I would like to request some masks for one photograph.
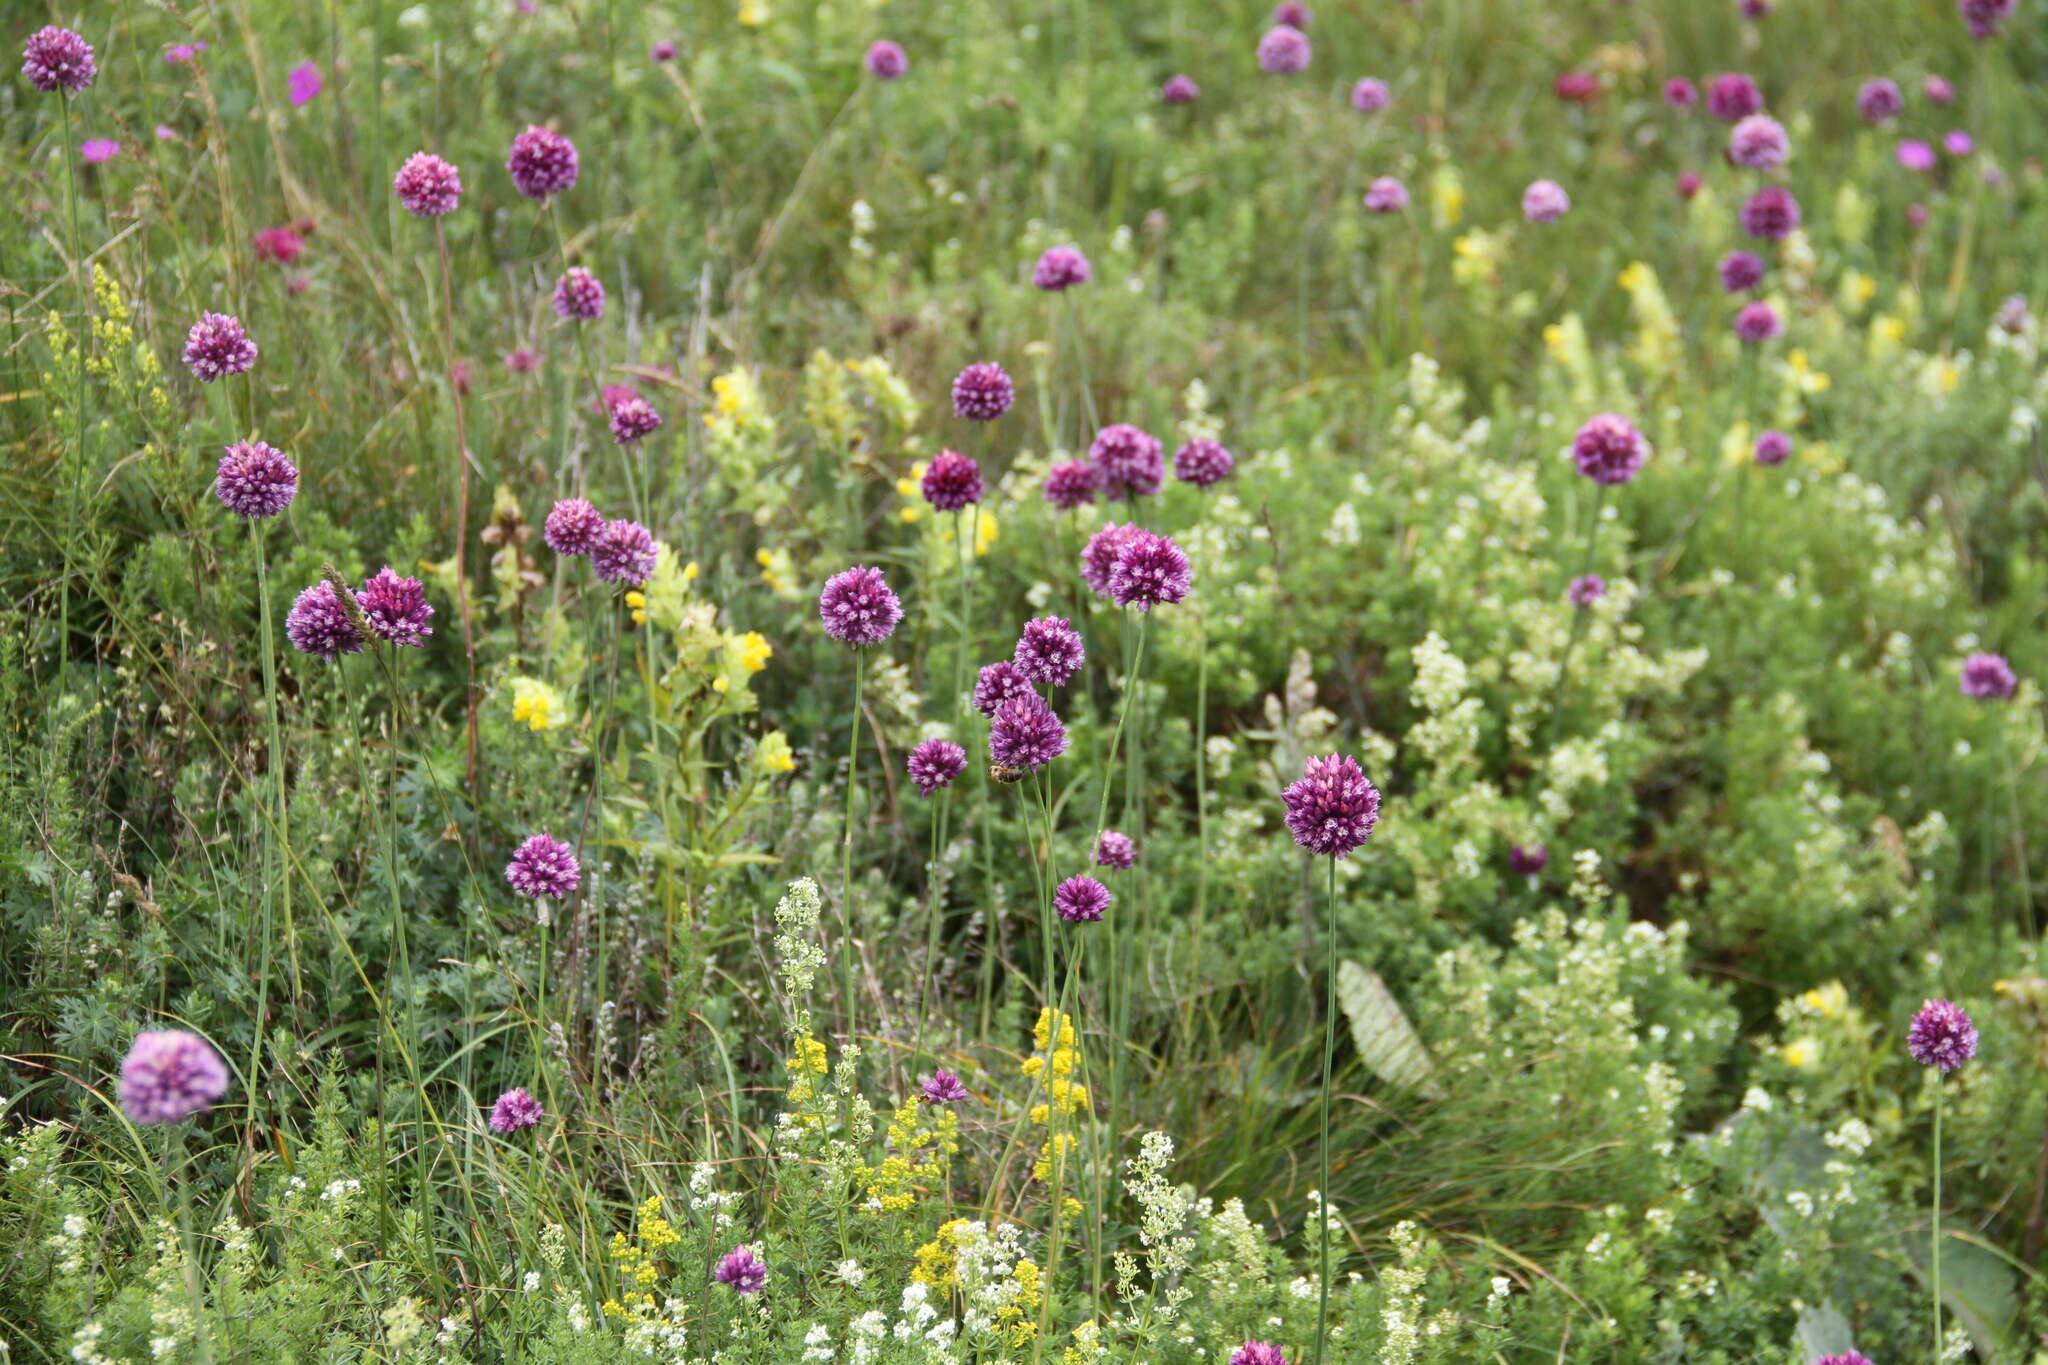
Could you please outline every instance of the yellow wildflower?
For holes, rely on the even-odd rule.
[[[784,732],[775,729],[762,737],[756,751],[756,761],[763,771],[773,774],[787,773],[794,770],[795,764],[792,750]]]
[[[569,722],[565,703],[557,691],[541,680],[517,675],[509,680],[512,696],[512,715],[514,720],[537,732],[559,727]]]

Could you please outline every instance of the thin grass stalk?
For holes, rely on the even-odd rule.
[[[1336,988],[1336,949],[1334,923],[1336,896],[1336,857],[1329,858],[1325,932],[1326,983],[1322,1076],[1319,1109],[1319,1180],[1316,1203],[1320,1253],[1320,1267],[1316,1343],[1313,1365],[1324,1365],[1328,1331],[1328,1304],[1332,1270],[1329,1207],[1330,1163],[1330,1104],[1335,1044]]]
[[[1940,1362],[1943,1358],[1941,1254],[1942,1185],[1942,1125],[1945,1091],[1940,1071],[1936,1070],[1932,1073],[1935,1092],[1932,1155],[1932,1192],[1930,1222],[1930,1267],[1933,1346],[1932,1362]]]
[[[78,309],[77,330],[77,377],[75,399],[76,450],[67,509],[75,524],[80,517],[86,456],[86,360],[91,342],[76,172],[73,156],[74,138],[70,93],[58,96],[65,134],[61,154],[65,168],[72,274]],[[70,536],[61,538],[65,562],[60,591],[60,628],[57,642],[59,676],[68,679],[70,671],[70,613],[72,569]]]
[[[859,745],[861,729],[865,652],[857,647],[854,651],[855,671],[852,716],[850,723],[840,872],[843,924],[840,946],[840,986],[845,1014],[845,1046],[854,1046],[858,1037],[858,1000],[855,990],[853,960],[853,939],[855,930],[851,857],[853,843]]]

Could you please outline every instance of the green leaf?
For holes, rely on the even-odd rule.
[[[1417,1089],[1430,1098],[1440,1098],[1445,1092],[1433,1075],[1434,1063],[1418,1034],[1379,976],[1353,961],[1340,963],[1337,974],[1337,998],[1350,1024],[1355,1046],[1366,1065],[1378,1078],[1400,1087]]]
[[[2019,1301],[2014,1270],[2001,1255],[1959,1231],[1945,1229],[1941,1249],[1941,1297],[1944,1306],[1969,1333],[1980,1355],[1988,1359],[2007,1360],[2012,1328],[2018,1315]],[[1906,1235],[1906,1249],[1923,1283],[1928,1283],[1928,1245],[1923,1229]]]

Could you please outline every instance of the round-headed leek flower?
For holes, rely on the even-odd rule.
[[[1005,769],[1029,772],[1042,767],[1065,752],[1069,745],[1069,736],[1062,721],[1037,694],[1028,691],[1004,701],[992,715],[989,748],[992,761]]]
[[[768,1272],[765,1264],[750,1246],[742,1244],[736,1247],[721,1259],[714,1273],[714,1280],[743,1294],[758,1293],[764,1288]]]
[[[1257,63],[1264,73],[1277,75],[1295,75],[1306,69],[1311,57],[1311,46],[1305,34],[1290,25],[1276,24],[1261,37],[1256,50]]]
[[[1068,511],[1096,501],[1098,490],[1094,468],[1083,461],[1062,461],[1054,463],[1048,473],[1045,485],[1045,500],[1059,510]]]
[[[661,426],[663,419],[647,400],[636,394],[627,394],[610,403],[608,425],[616,445],[626,445],[643,437]]]
[[[2017,676],[2005,657],[1994,653],[1980,652],[1967,656],[1962,666],[1960,677],[1960,691],[1964,696],[1980,700],[2010,698],[2016,690]]]
[[[1567,597],[1573,606],[1583,609],[1590,607],[1606,594],[1606,585],[1600,575],[1586,574],[1574,578],[1568,586]]]
[[[673,62],[676,58],[680,49],[675,41],[665,39],[656,41],[650,48],[650,60],[659,63]]]
[[[1281,1347],[1261,1340],[1247,1340],[1230,1356],[1229,1365],[1289,1365]]]
[[[1783,324],[1776,310],[1770,303],[1760,300],[1752,300],[1739,311],[1734,325],[1738,339],[1745,344],[1756,344],[1777,338],[1783,334]]]
[[[1578,472],[1600,484],[1626,484],[1639,470],[1647,457],[1648,443],[1627,419],[1617,414],[1601,414],[1589,420],[1576,432],[1572,446],[1572,453]]]
[[[1885,123],[1903,111],[1903,96],[1897,83],[1887,78],[1877,78],[1866,82],[1859,88],[1856,99],[1857,111],[1865,121],[1872,124]]]
[[[379,637],[397,646],[420,647],[433,633],[428,623],[433,614],[420,580],[400,576],[387,565],[366,582],[356,596],[372,630]]]
[[[1753,445],[1753,453],[1756,464],[1763,466],[1774,466],[1783,463],[1793,453],[1792,437],[1781,431],[1770,429],[1759,434]]]
[[[553,308],[557,316],[566,320],[595,320],[603,315],[606,293],[600,281],[585,266],[570,267],[558,280],[553,291]]]
[[[286,616],[285,631],[289,642],[303,653],[331,661],[343,654],[359,653],[366,643],[330,584],[323,580],[300,592]]]
[[[1047,249],[1040,257],[1033,270],[1032,283],[1040,290],[1054,292],[1087,282],[1091,277],[1091,268],[1087,259],[1079,249],[1071,245],[1057,245]]]
[[[1551,223],[1563,217],[1570,208],[1570,200],[1565,190],[1553,180],[1540,179],[1531,183],[1524,192],[1521,203],[1525,219],[1533,223]]]
[[[1763,280],[1766,270],[1765,263],[1756,254],[1746,251],[1733,251],[1724,256],[1718,264],[1718,272],[1723,290],[1729,293],[1741,293],[1753,288]]]
[[[1996,36],[2000,25],[2015,9],[2015,0],[1956,0],[1958,12],[1965,21],[1973,38],[1983,40]]]
[[[1312,15],[1307,5],[1300,0],[1282,0],[1273,10],[1269,22],[1273,25],[1284,25],[1305,31],[1311,21]]]
[[[1377,822],[1381,799],[1379,791],[1365,776],[1356,761],[1347,755],[1334,754],[1305,761],[1303,777],[1287,787],[1281,796],[1286,808],[1286,823],[1297,844],[1313,854],[1342,858],[1362,845],[1371,837]]]
[[[1377,78],[1368,77],[1359,79],[1353,86],[1350,93],[1350,102],[1355,111],[1365,114],[1374,114],[1386,108],[1390,101],[1390,91],[1386,82]]]
[[[1080,573],[1090,590],[1106,600],[1110,598],[1110,580],[1117,555],[1128,538],[1143,528],[1110,522],[1103,525],[1087,542],[1080,555]]]
[[[258,354],[257,345],[247,334],[241,322],[234,316],[207,312],[189,330],[183,358],[190,372],[202,382],[212,382],[224,376],[246,372],[253,366]]]
[[[557,500],[544,520],[544,541],[559,555],[582,556],[590,554],[606,525],[606,520],[593,504],[579,496]]]
[[[1869,1359],[1857,1351],[1851,1350],[1843,1353],[1821,1356],[1812,1365],[1874,1365]]]
[[[1508,861],[1511,872],[1526,878],[1534,878],[1546,868],[1549,858],[1547,846],[1539,843],[1531,845],[1515,845],[1509,848]]]
[[[932,508],[938,511],[954,511],[978,503],[984,490],[978,463],[973,458],[949,449],[942,449],[926,466],[920,486],[923,497]]]
[[[1382,176],[1376,178],[1370,183],[1363,196],[1363,206],[1369,212],[1377,214],[1395,214],[1405,212],[1410,205],[1410,196],[1403,182],[1393,176]]]
[[[1063,921],[1070,923],[1099,922],[1115,898],[1103,883],[1091,876],[1078,875],[1061,882],[1054,892],[1053,903],[1055,911]]]
[[[259,440],[228,445],[218,465],[215,492],[221,503],[237,515],[253,520],[277,516],[294,500],[300,473],[283,452]]]
[[[644,586],[652,574],[657,563],[658,553],[651,533],[643,526],[626,518],[607,521],[588,552],[594,572],[602,580],[636,588]]]
[[[1098,865],[1127,870],[1135,865],[1137,851],[1135,843],[1130,836],[1112,829],[1103,831],[1099,836],[1094,854],[1094,861]]]
[[[45,26],[30,36],[24,46],[22,72],[38,90],[46,93],[58,91],[75,92],[90,86],[96,77],[96,63],[94,50],[79,33],[59,27]]]
[[[1788,236],[1800,226],[1802,213],[1795,197],[1782,186],[1771,185],[1760,189],[1746,201],[1741,211],[1741,220],[1744,231],[1751,237],[1768,240],[1779,240]]]
[[[1939,75],[1931,74],[1925,78],[1922,88],[1924,97],[1931,103],[1940,106],[1947,106],[1955,101],[1955,92],[1951,83]]]
[[[144,1030],[137,1034],[121,1066],[116,1091],[118,1101],[130,1121],[141,1126],[178,1123],[211,1109],[227,1092],[229,1079],[225,1066],[211,1046],[195,1034],[180,1030]]]
[[[1002,704],[1014,697],[1031,693],[1032,687],[1031,679],[1015,664],[1009,661],[1000,661],[983,666],[978,672],[972,695],[972,706],[983,715],[992,717]]]
[[[1160,441],[1133,425],[1120,423],[1101,429],[1091,444],[1089,456],[1096,473],[1098,485],[1111,497],[1132,497],[1157,493],[1163,484],[1164,463]]]
[[[530,125],[513,139],[508,152],[506,167],[519,193],[530,199],[541,202],[576,185],[580,169],[578,153],[572,142],[561,134],[537,125]]]
[[[864,65],[869,74],[879,80],[888,81],[901,77],[907,70],[908,65],[907,56],[901,46],[891,40],[877,40],[868,47],[863,58]]]
[[[1785,164],[1790,152],[1789,139],[1782,125],[1766,115],[1754,114],[1741,119],[1731,130],[1728,146],[1728,159],[1736,165],[1755,170],[1769,170]]]
[[[1000,364],[992,362],[969,364],[954,378],[951,393],[955,415],[970,421],[987,422],[1002,417],[1013,405],[1015,394],[1013,381]]]
[[[500,1095],[494,1103],[488,1118],[489,1125],[494,1131],[505,1134],[532,1129],[539,1124],[544,1115],[543,1105],[524,1088],[513,1088]]]
[[[515,892],[529,899],[565,901],[574,895],[580,882],[580,864],[571,846],[543,833],[529,836],[517,847],[505,870],[506,881]]]
[[[458,168],[439,156],[422,151],[413,154],[404,162],[394,178],[393,188],[403,207],[415,217],[437,217],[454,211],[458,205],[463,189]]]
[[[306,246],[304,239],[289,226],[274,226],[258,230],[251,239],[254,252],[259,261],[283,266],[293,263],[304,253]]]
[[[1709,86],[1706,97],[1707,112],[1718,121],[1733,123],[1760,112],[1763,106],[1763,98],[1754,80],[1745,74],[1727,73],[1716,77]]]
[[[1194,487],[1206,489],[1230,475],[1234,468],[1234,458],[1229,450],[1213,439],[1198,437],[1184,443],[1173,455],[1173,471],[1175,478]]]
[[[1085,663],[1085,647],[1081,636],[1065,617],[1049,616],[1028,621],[1020,633],[1013,656],[1014,665],[1030,683],[1051,686],[1064,686]]]
[[[1129,528],[1134,532],[1124,539],[1111,565],[1108,597],[1119,606],[1146,611],[1156,606],[1179,603],[1192,588],[1192,574],[1188,557],[1169,537],[1140,528]]]
[[[1665,82],[1662,93],[1666,105],[1675,110],[1689,110],[1699,102],[1699,91],[1692,81],[1684,77],[1673,77]]]
[[[1978,1033],[1968,1014],[1958,1006],[1947,1000],[1933,999],[1926,1002],[1910,1023],[1907,1038],[1908,1050],[1914,1061],[1924,1066],[1935,1067],[1945,1074],[1957,1069],[1973,1057],[1978,1049]]]
[[[968,1090],[955,1074],[940,1068],[922,1083],[921,1096],[926,1103],[936,1105],[957,1103],[970,1098]]]
[[[966,767],[966,753],[960,744],[932,737],[921,742],[911,750],[906,761],[907,772],[921,794],[928,797],[951,784]]]
[[[857,565],[829,578],[819,597],[819,615],[829,636],[855,648],[879,644],[890,637],[903,615],[901,604],[880,570]]]
[[[1165,81],[1159,92],[1160,99],[1167,104],[1185,104],[1194,102],[1199,97],[1199,88],[1192,78],[1184,74],[1176,74]]]

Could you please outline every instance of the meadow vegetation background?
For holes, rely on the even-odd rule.
[[[1323,1],[1282,35],[1265,3],[507,0],[10,5],[6,41],[75,28],[95,58],[0,83],[0,441],[0,1360],[24,1361],[1731,1362],[2041,1360],[2048,1141],[2048,984],[2042,965],[2048,466],[2041,435],[2048,34],[2038,0]],[[1325,754],[1355,756],[1380,800],[1369,842],[1323,858],[1291,839],[1281,791]],[[1086,662],[1035,700],[986,718],[1027,620]],[[1916,1064],[1906,1027],[1931,997],[1968,1011],[1979,1050],[1955,1071]],[[1089,278],[1048,290],[1043,255],[1078,248]],[[1158,534],[1135,559],[1097,533],[1133,521]]]

